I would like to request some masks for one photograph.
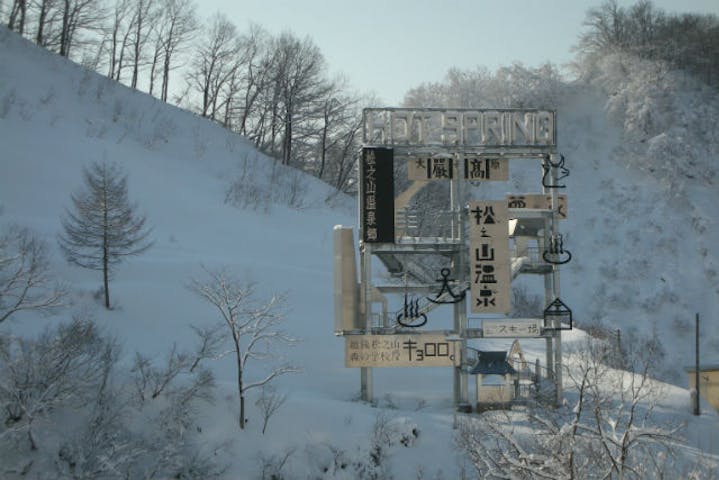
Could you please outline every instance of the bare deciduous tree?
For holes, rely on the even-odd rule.
[[[218,462],[220,445],[207,445],[207,438],[201,438],[197,415],[200,404],[213,398],[213,380],[210,372],[202,368],[193,370],[195,357],[212,350],[204,339],[190,353],[180,353],[174,347],[167,358],[167,365],[158,365],[148,360],[131,375],[117,374],[119,347],[112,338],[102,334],[88,318],[81,316],[70,323],[48,330],[37,338],[21,338],[0,334],[0,448],[4,460],[0,468],[0,477],[57,478],[89,479],[102,478],[177,478],[201,480],[219,478],[225,469]],[[143,395],[138,395],[129,382],[147,387]]]
[[[259,408],[263,418],[262,434],[265,434],[270,418],[283,406],[287,399],[286,395],[279,392],[271,385],[264,385],[261,389],[260,397],[257,399],[256,404]]]
[[[110,44],[109,53],[109,58],[108,77],[119,81],[121,72],[124,53],[128,43],[134,17],[131,17],[132,11],[132,7],[131,0],[117,0],[114,5],[111,16],[111,24],[109,27]]]
[[[142,254],[152,245],[148,238],[150,231],[145,226],[146,216],[137,213],[137,208],[128,201],[127,177],[117,164],[95,163],[83,170],[85,188],[72,196],[73,210],[66,210],[66,215],[62,222],[64,233],[59,235],[59,244],[68,262],[85,268],[102,271],[105,307],[110,309],[109,280],[114,268],[127,257]]]
[[[147,41],[154,26],[154,22],[159,14],[159,11],[155,8],[156,4],[155,0],[135,0],[134,5],[134,13],[132,23],[132,38],[131,42],[132,52],[132,69],[131,88],[137,88],[139,73],[142,63],[142,55]]]
[[[74,48],[93,44],[94,40],[82,38],[80,34],[84,31],[97,32],[101,31],[104,27],[104,23],[106,15],[103,3],[99,0],[63,0],[60,9],[60,14],[62,19],[59,34],[58,51],[60,55],[70,57],[71,53]]]
[[[55,331],[48,330],[36,340],[17,338],[5,338],[0,344],[0,401],[5,429],[0,431],[0,439],[25,432],[32,451],[39,447],[34,428],[36,422],[53,411],[58,406],[74,399],[80,405],[104,376],[109,362],[113,363],[116,347],[111,341],[101,337],[93,323],[77,317],[71,324],[61,326]]]
[[[461,423],[457,443],[469,456],[479,476],[491,478],[562,479],[593,478],[657,478],[671,472],[665,471],[666,464],[654,460],[663,455],[677,455],[676,447],[682,442],[678,435],[679,427],[656,422],[653,418],[654,409],[661,395],[659,384],[650,377],[651,369],[662,352],[656,336],[646,341],[636,352],[630,365],[634,371],[615,370],[609,366],[615,353],[613,347],[602,341],[591,340],[572,353],[574,361],[567,374],[575,391],[573,405],[554,411],[540,405],[532,405],[526,414],[486,413],[479,417],[469,418]],[[518,421],[528,421],[533,427],[533,435],[515,431],[513,426]]]
[[[19,311],[36,310],[42,312],[49,312],[63,305],[66,292],[65,287],[52,281],[45,243],[26,228],[12,227],[0,237],[0,324]]]
[[[161,8],[156,20],[156,24],[153,29],[154,49],[151,62],[149,84],[149,94],[153,94],[157,74],[161,75],[161,82],[160,97],[162,101],[167,101],[170,75],[170,71],[178,67],[172,62],[177,62],[176,56],[182,52],[183,48],[192,38],[198,27],[195,3],[191,0],[162,0]]]
[[[235,25],[222,14],[217,14],[212,17],[210,26],[195,55],[189,76],[189,81],[192,87],[202,96],[201,115],[215,120],[222,109],[221,93],[227,86],[235,74],[237,67],[239,50],[238,35]]]
[[[289,165],[293,158],[293,143],[302,132],[300,127],[308,116],[317,116],[321,102],[331,88],[324,78],[324,58],[315,44],[308,38],[300,40],[290,33],[286,31],[277,38],[275,48],[277,55],[277,60],[275,64],[275,73],[279,96],[279,108],[278,115],[280,122],[282,163]]]
[[[246,394],[249,390],[267,385],[277,377],[285,374],[298,372],[299,368],[286,364],[275,365],[270,362],[282,358],[274,349],[280,345],[292,345],[297,341],[279,328],[283,318],[281,311],[284,300],[283,296],[275,295],[265,302],[257,301],[256,296],[256,284],[251,282],[243,282],[230,276],[226,271],[215,271],[205,270],[209,278],[203,281],[193,279],[190,289],[207,301],[220,313],[224,325],[229,329],[232,340],[232,350],[236,361],[237,385],[240,403],[239,427],[243,430],[246,424],[245,411],[245,402]],[[269,371],[257,380],[247,381],[248,365],[254,361],[264,363]]]
[[[22,35],[24,31],[27,13],[28,4],[27,0],[13,0],[8,21],[8,28],[11,30],[15,30]]]

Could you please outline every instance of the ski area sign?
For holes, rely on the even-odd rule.
[[[493,148],[522,147],[549,151],[556,146],[556,112],[552,110],[520,109],[424,109],[391,108],[381,109],[369,108],[363,110],[364,134],[364,145],[395,147],[454,147],[466,149],[479,148],[486,150]]]

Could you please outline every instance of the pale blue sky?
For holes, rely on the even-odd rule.
[[[441,80],[450,67],[471,68],[482,65],[492,69],[518,61],[528,66],[535,66],[548,61],[560,65],[574,58],[570,48],[576,43],[587,9],[600,5],[601,0],[300,0],[203,0],[199,3],[205,15],[222,11],[243,31],[250,22],[258,23],[274,34],[288,29],[301,37],[309,35],[325,56],[330,72],[342,73],[349,78],[351,86],[361,92],[373,92],[387,105],[398,105],[407,90],[423,82]],[[719,0],[655,0],[653,5],[668,12],[719,13]],[[628,6],[637,2],[631,0],[618,0],[621,5]]]

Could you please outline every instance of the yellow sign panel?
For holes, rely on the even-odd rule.
[[[432,333],[419,333],[417,334],[370,335],[351,335],[345,336],[345,366],[349,368],[366,367],[442,367],[459,365],[459,354],[456,348],[456,342],[448,341],[445,335]]]
[[[470,259],[471,277],[470,281],[471,313],[508,313],[511,309],[510,264],[508,226],[508,207],[506,201],[470,202]]]
[[[458,177],[469,181],[507,181],[509,177],[509,160],[489,157],[465,156],[428,157],[414,157],[408,160],[407,168],[409,180],[435,180],[450,179]]]
[[[513,209],[542,209],[547,210],[551,209],[551,194],[547,195],[543,194],[521,194],[517,195],[507,195],[508,208]],[[559,205],[558,212],[559,220],[566,219],[568,214],[567,205],[567,196],[561,193],[558,197]]]

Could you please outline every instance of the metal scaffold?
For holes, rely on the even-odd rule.
[[[472,410],[469,388],[471,375],[481,371],[483,353],[469,346],[469,340],[494,337],[546,339],[545,378],[553,383],[555,403],[562,402],[562,368],[561,331],[572,327],[570,310],[560,299],[560,266],[571,260],[571,252],[565,248],[558,224],[567,214],[566,196],[559,193],[568,174],[563,157],[556,152],[556,113],[549,110],[365,109],[363,146],[359,158],[359,240],[356,245],[351,228],[335,226],[335,333],[345,337],[345,366],[360,369],[361,398],[366,401],[374,399],[372,369],[382,367],[442,366],[453,369],[453,400],[459,410]],[[469,200],[467,182],[509,181],[509,159],[538,159],[542,164],[541,193],[517,194],[494,200]],[[543,318],[516,319],[507,317],[511,309],[511,280],[521,274],[538,274],[544,277],[546,307]],[[412,200],[431,185],[445,185],[425,209]],[[386,269],[390,279],[373,274],[373,258],[377,258]],[[468,314],[481,322],[481,327],[470,327]],[[445,312],[438,321],[427,321],[435,311]],[[355,245],[359,246],[359,273],[355,261]],[[447,318],[446,310],[451,309],[451,323]],[[538,362],[534,379],[541,373]],[[518,379],[514,391],[520,391]]]

